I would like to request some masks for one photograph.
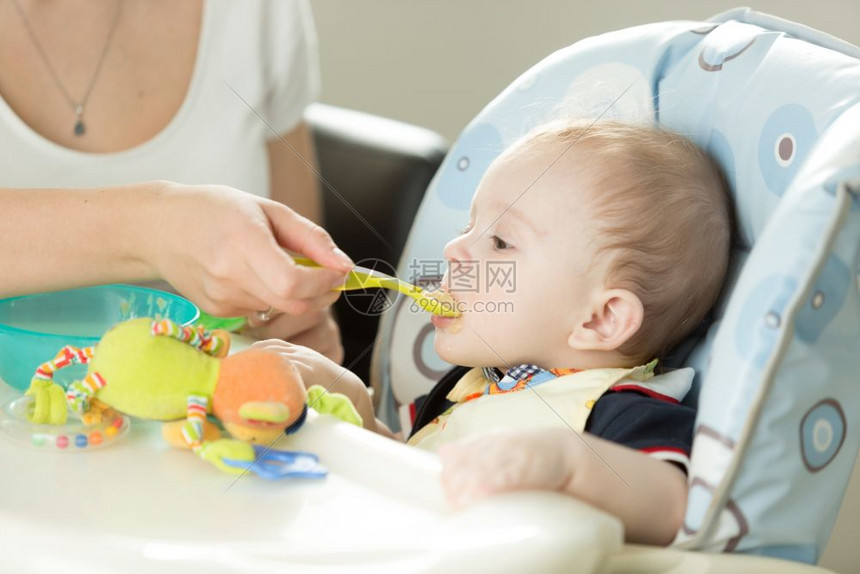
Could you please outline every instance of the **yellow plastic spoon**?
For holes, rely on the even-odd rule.
[[[369,288],[384,288],[398,291],[415,300],[417,305],[422,309],[434,314],[445,317],[457,317],[461,314],[456,308],[455,301],[450,296],[443,292],[430,293],[418,287],[380,272],[355,265],[347,276],[343,284],[334,290],[340,291],[359,290]],[[223,318],[213,316],[201,311],[197,323],[207,329],[223,329],[233,332],[237,331],[246,325],[246,317],[235,317]],[[307,258],[292,256],[296,263],[304,266],[319,267],[319,264]]]
[[[375,270],[359,266],[354,266],[347,276],[342,286],[335,289],[343,291],[358,290],[370,288],[383,288],[397,291],[411,298],[424,310],[434,314],[446,317],[457,317],[461,314],[456,308],[455,301],[446,293],[440,291],[436,292],[428,292],[419,287]],[[318,267],[318,263],[306,258],[293,256],[295,263],[303,266]]]

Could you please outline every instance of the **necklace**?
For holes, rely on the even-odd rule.
[[[63,84],[37,37],[24,11],[17,0],[12,0],[32,42],[55,84],[75,112],[76,118],[73,132],[75,136],[83,136],[86,132],[86,127],[83,121],[83,117],[85,106],[101,70],[119,20],[122,9],[123,1],[119,0],[116,12],[97,63],[95,71],[81,99],[77,102]]]

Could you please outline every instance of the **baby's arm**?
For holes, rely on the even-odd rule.
[[[383,423],[375,417],[371,396],[368,389],[357,375],[314,350],[300,345],[296,345],[277,339],[256,342],[251,346],[285,356],[298,368],[306,389],[317,384],[329,392],[343,394],[351,401],[362,418],[364,428],[391,438],[396,438],[393,432]]]
[[[687,484],[685,474],[673,464],[650,457],[635,450],[607,441],[586,433],[580,435],[569,429],[541,429],[526,431],[500,431],[444,446],[439,451],[443,465],[442,482],[449,500],[456,508],[496,493],[518,490],[553,490],[571,495],[621,518],[627,542],[666,545],[672,541],[683,520],[687,497]]]
[[[359,377],[347,369],[333,362],[326,357],[307,348],[301,347],[316,354],[315,360],[309,368],[315,372],[309,379],[311,382],[305,382],[309,386],[315,384],[325,387],[330,392],[336,392],[345,395],[353,404],[362,417],[364,428],[390,438],[397,438],[393,432],[381,421],[375,415],[371,396],[367,387]],[[324,360],[328,364],[323,364]],[[300,371],[304,370],[300,366]]]

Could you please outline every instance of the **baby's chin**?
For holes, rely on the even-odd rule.
[[[466,366],[463,361],[469,358],[470,355],[464,347],[461,342],[455,341],[456,337],[453,337],[451,333],[441,330],[437,328],[435,333],[434,346],[437,355],[443,360],[452,364]]]
[[[469,342],[445,332],[437,329],[435,334],[434,347],[437,355],[446,362],[455,365],[466,367],[482,367],[492,362],[489,357],[481,356],[481,353],[470,347]]]

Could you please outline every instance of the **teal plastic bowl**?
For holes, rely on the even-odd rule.
[[[85,347],[95,345],[106,331],[121,321],[140,317],[167,318],[181,325],[192,324],[199,318],[199,311],[193,303],[177,295],[149,288],[126,285],[104,285],[78,289],[31,295],[0,300],[0,379],[19,390],[26,390],[37,367],[53,358],[66,345]],[[73,367],[57,373],[57,379],[61,384],[71,379],[81,377],[85,367]]]

